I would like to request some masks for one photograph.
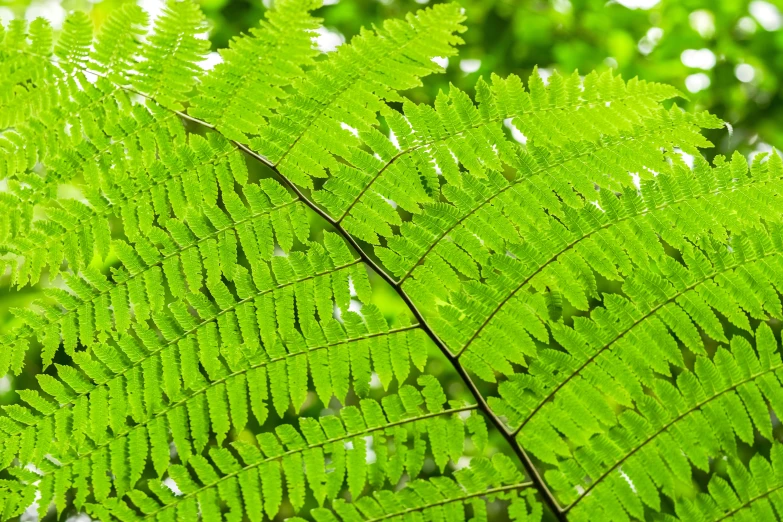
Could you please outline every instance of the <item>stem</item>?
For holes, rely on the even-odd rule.
[[[277,170],[277,165],[264,156],[252,150],[245,145],[234,140],[228,140],[235,146],[271,169],[284,185],[297,195],[302,202],[318,215],[332,225],[340,236],[353,247],[362,261],[372,268],[380,277],[390,285],[411,311],[422,329],[450,362],[477,400],[477,408],[485,414],[510,446],[523,465],[534,486],[539,492],[557,521],[566,521],[563,511],[526,453],[516,442],[514,436],[494,413],[466,371],[444,343],[434,332],[408,296],[401,288],[402,282],[394,279],[377,263],[367,255],[353,236],[343,229],[341,224],[302,193],[300,189]],[[179,111],[170,110],[183,119],[218,132],[212,124]],[[119,87],[154,101],[152,97],[124,86]],[[82,72],[104,77],[106,76],[87,69]]]
[[[755,502],[772,494],[783,488],[783,485],[781,485],[771,489],[764,493],[750,499],[739,507],[729,512],[714,521],[719,522],[730,518],[737,513],[742,510],[746,508]]]
[[[531,485],[530,481],[529,482],[494,488],[469,494],[454,498],[450,498],[416,507],[402,510],[402,511],[390,513],[383,516],[367,520],[366,522],[377,522],[392,518],[403,517],[408,514],[425,510],[430,508],[444,505],[455,502],[463,502],[470,499],[478,497],[494,495],[500,493],[522,489]]]
[[[270,160],[239,143],[232,142],[239,148],[271,169],[289,189],[293,191],[301,200],[306,205],[333,226],[338,234],[353,247],[362,261],[368,265],[388,284],[392,287],[397,294],[409,308],[421,328],[444,355],[448,359],[476,399],[478,407],[490,420],[495,428],[499,431],[518,457],[535,486],[541,494],[546,504],[557,520],[566,521],[562,511],[553,494],[548,488],[529,457],[515,441],[514,434],[510,433],[501,420],[495,415],[471,378],[459,362],[456,356],[452,354],[445,344],[431,328],[410,298],[401,288],[401,282],[397,281],[386,272],[373,260],[367,255],[353,236],[343,229],[340,223],[333,218],[325,211],[309,200],[296,186],[280,173],[276,166]],[[200,121],[188,116],[188,120],[195,122]]]

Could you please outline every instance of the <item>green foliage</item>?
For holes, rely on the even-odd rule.
[[[304,76],[303,67],[312,67],[317,52],[312,46],[312,31],[317,28],[318,20],[306,15],[314,2],[309,1],[285,2],[269,13],[266,20],[261,22],[260,27],[250,29],[251,37],[237,38],[232,41],[229,48],[220,52],[224,61],[216,66],[215,71],[204,79],[203,88],[189,109],[189,115],[211,122],[222,135],[242,143],[248,143],[248,137],[260,134],[263,121],[259,116],[267,118],[280,106],[280,101],[287,96],[286,88]]]
[[[451,83],[473,95],[477,78],[491,74],[528,76],[536,65],[548,72],[569,73],[578,68],[581,72],[615,70],[627,78],[637,77],[670,84],[688,94],[683,107],[707,109],[731,123],[733,131],[719,130],[705,133],[717,146],[706,155],[764,150],[769,146],[783,148],[783,133],[778,123],[783,115],[783,61],[778,59],[783,49],[780,12],[783,3],[773,0],[659,0],[655,1],[555,0],[462,0],[469,28],[458,58],[449,60],[445,73],[409,95],[418,102],[430,102]],[[350,39],[364,27],[420,9],[423,0],[339,0],[318,11],[328,29]],[[210,35],[214,47],[222,48],[233,35],[246,30],[264,13],[264,5],[240,0],[200,0],[213,26]],[[118,0],[104,0],[93,8],[97,19]],[[429,0],[429,5],[446,0]]]
[[[84,14],[71,14],[56,42],[43,20],[10,22],[0,41],[1,101],[0,211],[0,266],[10,292],[36,291],[34,300],[14,309],[14,324],[0,336],[0,375],[35,375],[0,416],[0,513],[5,520],[20,516],[37,497],[38,515],[64,517],[81,510],[102,521],[311,519],[320,522],[372,520],[665,520],[774,519],[781,515],[781,366],[779,335],[783,293],[782,160],[776,153],[705,160],[700,151],[712,145],[700,132],[724,125],[715,116],[678,109],[674,87],[602,73],[519,77],[478,80],[475,99],[453,86],[430,105],[412,103],[405,94],[441,68],[432,59],[454,55],[463,27],[460,7],[442,4],[364,32],[331,55],[313,50],[313,1],[282,0],[249,35],[234,39],[213,71],[202,72],[204,18],[192,3],[172,0],[147,34],[147,16],[134,6],[120,9],[95,38]],[[391,290],[407,310],[397,314],[378,296]],[[431,368],[453,368],[460,382],[440,382]]]

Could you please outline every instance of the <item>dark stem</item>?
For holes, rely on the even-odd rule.
[[[353,247],[362,261],[372,268],[380,277],[390,285],[410,309],[422,329],[450,362],[468,387],[476,399],[478,409],[485,414],[511,447],[521,462],[531,480],[556,520],[566,522],[565,514],[552,493],[548,488],[527,454],[515,441],[515,435],[508,430],[503,423],[493,412],[473,381],[443,341],[439,339],[410,299],[401,287],[402,281],[397,281],[386,272],[372,259],[368,256],[351,234],[344,230],[340,223],[303,194],[288,178],[281,174],[276,165],[266,157],[253,151],[245,145],[233,140],[228,140],[235,146],[271,169],[286,187],[295,193],[305,205],[333,226],[339,235]],[[168,109],[175,113],[182,119],[215,131],[222,135],[212,124],[179,111]],[[154,101],[152,97],[131,88],[114,83],[120,88]],[[106,78],[103,74],[84,68],[83,72]]]
[[[289,189],[293,191],[308,207],[332,225],[340,236],[350,244],[357,253],[362,261],[372,268],[385,282],[391,286],[411,311],[420,327],[450,362],[476,399],[478,407],[490,420],[493,425],[501,434],[520,460],[533,484],[558,522],[566,520],[562,509],[533,464],[532,460],[516,442],[513,434],[505,427],[503,423],[493,412],[473,381],[454,355],[432,329],[406,293],[401,289],[401,282],[397,281],[386,272],[372,259],[364,251],[354,237],[343,229],[340,223],[306,197],[301,190],[284,176],[271,161],[240,143],[232,142],[239,148],[271,169]],[[190,117],[185,117],[191,121],[197,121]]]

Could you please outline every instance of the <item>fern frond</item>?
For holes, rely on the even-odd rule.
[[[222,216],[227,221],[223,227],[207,228],[205,215],[191,214],[191,222],[205,227],[192,232],[179,221],[171,221],[171,237],[162,235],[171,248],[178,243],[183,248],[172,253],[162,252],[151,242],[143,238],[139,242],[140,254],[125,243],[115,242],[114,247],[125,265],[114,273],[115,285],[96,272],[86,272],[82,278],[70,277],[67,282],[75,293],[51,292],[63,309],[50,306],[43,309],[43,316],[25,312],[20,318],[27,323],[16,336],[20,341],[31,333],[41,336],[41,343],[53,349],[45,354],[44,362],[48,364],[59,344],[58,327],[66,353],[73,355],[78,345],[88,347],[107,342],[110,336],[117,341],[132,331],[147,328],[150,317],[158,327],[165,327],[164,338],[180,337],[215,319],[279,288],[290,288],[324,274],[328,276],[324,282],[318,284],[318,311],[323,322],[332,319],[330,300],[334,296],[342,309],[347,311],[350,294],[347,289],[351,276],[360,284],[362,273],[351,268],[357,264],[342,244],[332,242],[327,250],[315,244],[308,253],[292,252],[290,257],[274,256],[271,249],[259,250],[255,235],[272,237],[272,233],[291,241],[297,224],[289,207],[295,202],[283,201],[272,211],[264,209],[233,222]],[[250,270],[237,263],[237,234],[244,254],[250,259]],[[165,304],[164,293],[167,288],[177,302]],[[229,289],[221,276],[232,282],[236,296]],[[308,283],[305,290],[312,294],[317,289]],[[108,307],[110,300],[115,312],[112,319]],[[194,318],[188,311],[190,306],[198,313]],[[55,338],[55,345],[48,344],[50,334]],[[341,276],[329,274],[344,268]],[[133,312],[133,322],[127,310],[130,304]],[[293,299],[293,293],[289,290],[287,299]],[[315,313],[314,307],[308,307],[308,311]],[[50,331],[53,324],[55,328],[53,336]]]
[[[128,237],[132,239],[156,233],[151,220],[156,219],[163,226],[171,213],[182,221],[185,217],[187,206],[214,205],[218,200],[218,185],[228,183],[225,178],[217,183],[215,171],[233,175],[231,168],[240,169],[244,158],[227,141],[214,134],[207,135],[207,140],[192,135],[187,145],[181,124],[173,114],[136,106],[132,116],[128,117],[106,137],[106,147],[95,150],[87,149],[88,155],[82,158],[77,154],[54,158],[51,163],[65,173],[83,170],[93,187],[84,194],[87,204],[71,200],[60,200],[44,206],[48,219],[37,220],[28,233],[20,234],[7,244],[8,251],[17,254],[17,270],[12,281],[21,286],[37,281],[38,273],[48,266],[52,278],[57,276],[64,253],[71,271],[76,272],[85,268],[95,260],[102,262],[106,259],[109,249],[108,239],[113,220],[119,217]],[[234,194],[234,188],[227,187],[221,198],[233,205],[241,194]],[[202,194],[196,194],[194,183],[205,182]],[[113,169],[106,168],[113,163],[118,166]],[[236,175],[246,176],[244,169]]]
[[[280,106],[281,101],[289,97],[285,88],[302,79],[305,69],[312,67],[316,53],[312,46],[312,39],[319,20],[309,16],[309,11],[317,6],[310,0],[290,0],[275,3],[274,9],[267,11],[265,21],[257,28],[251,29],[250,35],[232,41],[229,48],[221,51],[222,62],[203,81],[187,112],[193,116],[209,122],[228,139],[247,144],[250,136],[258,136],[266,122]]]
[[[77,12],[69,16],[55,50],[58,60],[56,65],[48,64],[51,72],[38,80],[40,90],[49,97],[49,103],[25,107],[24,116],[6,116],[14,119],[14,130],[4,133],[0,163],[0,178],[13,178],[19,182],[9,187],[24,200],[55,199],[52,192],[57,183],[63,183],[80,174],[80,170],[63,169],[62,161],[72,162],[75,158],[89,156],[91,151],[108,147],[109,143],[105,137],[115,135],[125,122],[119,115],[126,116],[132,103],[128,94],[121,89],[131,86],[166,108],[180,109],[189,96],[201,69],[197,64],[203,57],[209,43],[198,36],[206,31],[203,16],[197,6],[189,2],[171,0],[157,20],[153,31],[145,44],[139,46],[137,38],[145,33],[146,14],[135,8],[118,9],[109,20],[90,51],[92,41],[91,24],[85,14]],[[55,171],[41,174],[35,170],[39,162]],[[30,57],[30,61],[45,59],[37,53]],[[59,161],[49,163],[48,158],[59,154]],[[33,54],[34,50],[23,48],[17,52]],[[99,76],[98,81],[92,83],[86,76]]]
[[[121,313],[125,309],[119,303],[143,292],[142,282],[162,266],[167,277],[175,277],[182,264],[190,286],[184,289],[180,278],[168,280],[173,295],[183,298],[203,285],[185,263],[202,265],[202,249],[233,245],[236,252],[237,234],[250,265],[249,273],[243,272],[242,283],[248,276],[265,290],[270,284],[269,273],[273,245],[263,245],[261,252],[253,230],[258,229],[260,240],[275,239],[284,248],[290,251],[294,237],[304,239],[307,233],[303,207],[291,199],[282,187],[270,181],[262,185],[248,185],[238,193],[233,189],[236,179],[244,181],[247,175],[243,157],[224,141],[191,137],[192,148],[182,148],[167,169],[153,167],[149,172],[159,178],[151,180],[145,170],[138,172],[138,185],[123,183],[128,191],[138,187],[143,190],[125,202],[120,186],[112,191],[111,176],[103,186],[116,200],[116,205],[94,206],[104,211],[101,215],[82,205],[69,206],[68,211],[54,213],[57,223],[40,221],[39,233],[20,242],[20,252],[26,252],[27,260],[14,275],[20,284],[37,277],[43,267],[50,262],[50,277],[56,276],[62,257],[66,259],[72,271],[81,270],[82,277],[64,273],[77,295],[54,291],[51,302],[42,302],[41,316],[24,319],[25,324],[14,338],[35,334],[48,347],[49,343],[41,337],[51,335],[52,324],[59,324],[67,351],[73,350],[76,341],[66,332],[78,330],[74,313],[95,308],[109,310],[102,306],[109,298]],[[114,286],[88,268],[95,251],[102,260],[111,247],[125,266],[114,271]],[[125,234],[134,246],[122,241],[110,242],[110,219],[117,214],[122,218]],[[129,326],[127,319],[115,317],[116,329],[123,334]],[[232,280],[235,272],[233,264],[223,259],[225,274]],[[143,305],[135,311],[137,318],[147,319],[149,306]],[[92,335],[81,338],[83,346],[91,346],[94,340]],[[228,212],[212,208],[220,200]],[[98,331],[111,332],[111,317],[107,324]],[[51,358],[53,351],[46,350],[44,361]],[[186,191],[179,186],[186,180]],[[199,192],[192,190],[199,185],[203,187]],[[256,289],[239,289],[249,293]],[[218,199],[218,186],[223,188]],[[144,302],[140,296],[134,302]],[[200,213],[193,208],[204,208]],[[54,337],[59,337],[55,326]]]
[[[189,508],[184,506],[197,504],[200,512],[219,512],[218,497],[230,506],[239,506],[238,493],[255,497],[245,502],[251,505],[260,505],[263,497],[264,510],[270,518],[275,516],[285,495],[290,498],[296,511],[300,510],[304,501],[306,484],[320,504],[326,498],[333,499],[347,485],[354,498],[359,497],[369,481],[378,487],[388,480],[393,484],[399,481],[402,473],[415,478],[421,469],[427,442],[444,453],[434,453],[438,463],[443,458],[457,460],[462,454],[467,430],[470,425],[460,413],[471,412],[474,406],[444,409],[443,404],[430,402],[410,385],[401,386],[399,395],[386,395],[382,405],[371,399],[362,400],[361,409],[351,406],[342,409],[339,416],[322,417],[319,421],[308,418],[300,419],[300,429],[284,424],[258,437],[258,447],[244,442],[232,442],[233,452],[225,448],[210,448],[208,459],[201,454],[203,447],[191,455],[182,452],[189,443],[197,444],[202,437],[192,415],[205,415],[208,409],[213,429],[219,426],[220,415],[234,419],[240,415],[247,417],[248,400],[235,401],[230,378],[225,380],[229,395],[213,401],[208,390],[204,404],[187,405],[187,415],[183,406],[177,406],[158,418],[165,420],[148,424],[146,434],[142,424],[132,431],[142,443],[134,445],[134,435],[128,435],[127,450],[122,438],[114,439],[108,447],[102,446],[44,475],[43,481],[53,481],[69,467],[82,470],[87,458],[94,470],[98,459],[124,460],[124,450],[129,452],[131,469],[143,469],[146,458],[151,458],[159,477],[168,476],[183,494],[176,497],[162,494],[160,479],[150,479],[149,489],[154,497],[132,487],[138,478],[126,468],[124,476],[114,473],[116,496],[104,497],[98,493],[105,478],[93,475],[86,477],[86,483],[102,506],[86,506],[97,514],[104,512],[117,516],[130,509],[127,503],[117,501],[125,495],[142,513],[144,519],[168,516],[163,514]],[[164,466],[169,457],[159,452],[166,439],[166,423],[172,431],[177,449],[183,463]],[[370,446],[384,461],[373,464],[366,463],[366,450]],[[250,399],[255,414],[257,406],[251,384]],[[327,473],[327,457],[338,470]],[[504,469],[507,476],[514,468],[509,461]],[[87,497],[88,491],[76,491],[77,497]],[[260,511],[246,513],[252,519],[260,515]],[[247,381],[258,384],[258,373]],[[451,436],[448,445],[444,444],[446,432]],[[428,409],[422,412],[419,406],[425,403]],[[409,437],[414,444],[408,449]]]
[[[421,85],[420,78],[442,70],[431,58],[454,55],[454,46],[462,41],[455,33],[463,31],[461,10],[455,4],[434,6],[407,17],[405,21],[387,21],[375,32],[363,31],[348,45],[344,45],[292,86],[295,93],[251,142],[252,148],[268,157],[286,177],[305,188],[313,188],[313,179],[327,177],[326,169],[338,169],[338,158],[351,158],[352,150],[357,152],[361,143],[343,130],[344,125],[362,132],[377,124],[377,114],[387,101],[402,101],[399,92]]]
[[[138,74],[132,77],[132,85],[139,91],[165,107],[176,110],[181,110],[202,71],[198,64],[204,57],[209,47],[205,17],[197,5],[193,2],[178,0],[168,0],[161,15],[156,19],[153,32],[141,53]]]
[[[639,404],[639,412],[627,411],[619,416],[614,440],[628,440],[631,444],[624,448],[603,444],[603,463],[586,456],[596,451],[599,435],[578,452],[585,455],[576,466],[568,466],[573,476],[587,465],[593,477],[583,496],[579,496],[573,505],[573,520],[587,520],[611,516],[620,509],[639,516],[643,509],[643,504],[659,511],[661,500],[654,483],[668,496],[675,499],[674,487],[691,477],[692,469],[710,472],[709,456],[724,453],[730,457],[729,475],[732,485],[749,505],[758,492],[749,493],[756,487],[743,465],[738,462],[738,439],[746,443],[752,443],[754,430],[766,439],[772,439],[772,428],[765,400],[776,410],[780,408],[781,384],[777,374],[782,366],[777,343],[769,327],[762,323],[756,332],[756,351],[743,335],[732,338],[730,349],[720,348],[712,358],[697,357],[693,371],[685,370],[676,378],[676,388],[668,379],[656,378],[651,382],[657,398],[649,396]],[[709,490],[714,500],[705,502],[697,507],[687,501],[678,507],[678,513],[695,515],[704,508],[709,509],[713,516],[692,519],[718,520],[722,511],[740,511],[742,507],[728,487],[726,481],[716,473],[711,480]],[[552,479],[556,474],[563,485],[569,480],[565,474],[552,472]],[[757,455],[750,464],[754,469],[763,464]],[[637,487],[638,495],[629,494],[631,484]]]
[[[710,521],[751,519],[760,520],[776,520],[782,498],[781,493],[783,486],[780,479],[780,466],[783,462],[780,443],[772,443],[769,460],[758,454],[753,456],[747,466],[733,459],[728,468],[728,475],[735,489],[721,476],[714,476],[708,485],[709,494],[701,494],[693,501],[685,500],[677,506],[677,512],[681,518]]]
[[[681,248],[710,236],[724,242],[726,237],[751,233],[765,221],[779,222],[780,217],[777,184],[783,171],[774,166],[781,160],[775,156],[771,169],[761,168],[751,178],[745,173],[734,181],[725,179],[731,173],[728,165],[711,171],[703,162],[695,170],[673,175],[660,174],[655,180],[644,183],[639,192],[627,190],[619,198],[610,192],[601,190],[594,205],[587,205],[575,211],[563,206],[538,211],[526,219],[512,243],[501,238],[495,243],[513,254],[514,259],[488,251],[484,257],[489,270],[481,268],[487,283],[468,281],[460,287],[452,283],[445,291],[454,291],[450,305],[463,310],[479,299],[486,314],[473,312],[470,317],[452,322],[446,314],[434,320],[444,323],[442,338],[477,365],[481,364],[471,354],[483,352],[486,341],[490,343],[514,324],[524,308],[538,307],[539,319],[525,322],[532,327],[520,339],[529,341],[530,336],[547,343],[547,333],[531,329],[538,323],[553,325],[560,317],[550,317],[539,297],[537,304],[530,304],[528,290],[551,295],[559,291],[570,306],[585,311],[590,300],[597,297],[595,279],[600,277],[619,282],[629,279],[638,269],[649,270],[652,264],[664,251],[664,244],[656,239],[657,234],[669,245]],[[440,295],[432,279],[433,270],[425,265],[419,271],[423,286],[414,278],[408,283],[411,293],[426,287],[429,293],[418,292],[424,303],[430,303],[435,295]],[[503,214],[513,220],[513,210],[543,205],[537,192],[530,191],[519,205],[509,200]],[[440,288],[450,282],[439,270]],[[532,349],[519,344],[520,351]]]
[[[141,50],[141,38],[147,34],[148,16],[141,8],[134,4],[125,4],[120,7],[107,19],[95,41],[94,50],[89,67],[98,73],[103,75],[115,84],[126,85],[130,82],[130,76],[135,67],[135,62]]]
[[[378,243],[376,231],[382,231],[388,247],[375,248],[376,253],[393,272],[407,280],[418,263],[427,260],[428,255],[441,249],[451,249],[450,243],[478,259],[486,259],[485,250],[491,252],[500,246],[499,242],[511,240],[511,231],[499,237],[492,226],[498,215],[510,225],[531,220],[530,212],[548,212],[559,218],[566,209],[577,209],[596,200],[596,183],[610,193],[634,188],[632,173],[651,179],[654,172],[666,173],[672,170],[660,150],[670,150],[678,143],[677,128],[682,125],[695,131],[698,121],[685,117],[676,108],[671,111],[658,113],[645,125],[622,137],[609,137],[596,142],[575,142],[563,149],[548,150],[530,147],[513,151],[507,158],[518,174],[510,182],[502,173],[502,168],[485,174],[457,173],[461,178],[456,183],[444,185],[440,191],[445,201],[439,197],[430,200],[420,208],[410,207],[415,216],[413,220],[400,225],[398,234],[390,226],[396,223],[381,224],[378,220],[346,221],[345,226],[370,243]],[[533,193],[536,207],[509,208],[520,193]],[[478,247],[467,243],[473,235],[491,243]],[[700,136],[693,144],[704,144]]]
[[[509,512],[514,513],[518,520],[539,521],[542,514],[541,506],[532,495],[522,495],[522,490],[529,487],[530,483],[520,482],[522,478],[513,463],[505,455],[498,453],[491,460],[483,458],[474,459],[469,466],[456,471],[454,479],[442,477],[437,479],[413,481],[405,488],[396,493],[382,492],[373,498],[365,497],[354,503],[349,503],[339,500],[335,503],[334,512],[319,507],[311,513],[316,522],[351,522],[358,521],[377,522],[387,520],[404,520],[408,518],[421,516],[427,519],[466,520],[465,507],[470,504],[474,514],[473,520],[487,520],[484,496],[490,501],[502,500],[510,503]]]
[[[557,326],[551,330],[554,340],[564,348],[565,352],[552,352],[545,366],[530,369],[538,371],[548,366],[547,373],[556,372],[556,380],[546,379],[556,393],[579,372],[603,361],[605,357],[614,358],[614,350],[639,350],[643,340],[654,341],[653,350],[661,355],[633,372],[642,380],[650,375],[650,369],[668,375],[668,364],[683,365],[673,334],[694,354],[705,353],[696,324],[717,342],[726,342],[723,327],[717,319],[716,312],[732,317],[740,328],[750,328],[746,313],[756,320],[780,316],[780,305],[773,290],[781,283],[776,274],[780,261],[780,240],[777,232],[774,238],[761,233],[752,238],[760,250],[754,250],[748,237],[739,239],[735,253],[716,251],[710,258],[696,248],[684,252],[687,267],[671,262],[653,265],[657,270],[642,271],[624,284],[623,291],[628,297],[610,294],[604,294],[604,306],[595,310],[591,319],[576,319],[573,327]],[[538,412],[538,407],[526,407],[519,403],[518,413],[507,412],[515,424]],[[528,381],[531,390],[546,390]],[[511,394],[516,386],[509,386],[506,390]],[[534,400],[529,406],[544,404]]]
[[[67,72],[71,72],[85,68],[88,61],[90,46],[93,40],[92,29],[92,24],[86,13],[77,11],[67,17],[63,26],[62,33],[59,37],[53,53],[59,58],[59,65]]]
[[[542,520],[547,509],[557,520],[771,520],[779,518],[782,454],[774,433],[782,405],[780,348],[776,335],[783,315],[783,162],[777,153],[756,155],[751,165],[739,154],[707,164],[698,149],[711,146],[699,130],[723,125],[714,116],[661,106],[679,93],[672,87],[600,74],[501,79],[476,84],[476,102],[453,87],[430,106],[412,104],[403,93],[440,68],[432,58],[454,55],[464,15],[457,6],[440,4],[360,35],[334,53],[319,56],[312,43],[315,1],[280,0],[250,35],[234,40],[211,72],[198,66],[208,49],[203,16],[193,2],[171,0],[148,34],[146,15],[134,5],[118,9],[95,39],[86,14],[71,14],[56,42],[46,21],[10,22],[0,36],[0,213],[0,272],[16,287],[33,286],[33,303],[13,310],[12,328],[0,333],[0,375],[37,372],[34,386],[19,386],[0,416],[0,519],[19,517],[37,498],[39,517],[83,511],[103,521],[252,520],[281,517],[322,522],[373,520],[486,520],[503,509],[512,520]],[[451,370],[463,380],[446,387],[435,377]],[[400,301],[387,307],[389,287]]]
[[[67,182],[80,174],[80,170],[69,170],[61,168],[64,164],[75,163],[83,157],[90,157],[90,152],[109,147],[104,136],[117,131],[117,115],[125,112],[124,108],[130,104],[127,96],[122,94],[117,86],[101,78],[93,84],[80,71],[58,84],[53,84],[52,88],[70,96],[62,101],[60,107],[55,107],[24,122],[20,122],[14,130],[5,133],[4,138],[8,140],[1,154],[2,177],[10,179],[9,191],[23,201],[29,201],[34,204],[56,199],[55,191],[57,184]],[[52,161],[51,170],[42,172],[38,164],[48,164]],[[33,140],[29,147],[24,147],[22,140]],[[102,125],[106,120],[108,129],[105,133]]]
[[[573,97],[549,105],[548,101],[561,77],[555,74],[552,86],[538,93],[540,78],[535,70],[529,82],[534,93],[526,91],[518,77],[494,78],[491,86],[481,80],[477,86],[479,106],[475,106],[465,93],[453,88],[449,95],[441,93],[436,102],[434,111],[428,107],[406,104],[403,118],[390,111],[383,113],[398,145],[377,132],[366,135],[366,144],[374,154],[374,158],[363,158],[358,170],[372,175],[344,169],[324,184],[323,191],[314,193],[315,199],[344,220],[347,229],[371,244],[378,244],[378,235],[383,236],[394,253],[380,248],[378,254],[395,274],[400,275],[410,269],[417,260],[403,260],[397,252],[420,249],[425,240],[420,236],[438,235],[425,215],[429,207],[438,207],[439,193],[456,208],[455,213],[465,212],[459,206],[467,200],[455,201],[455,190],[468,190],[468,197],[475,197],[476,189],[469,186],[489,181],[486,191],[493,189],[507,165],[518,171],[515,177],[517,181],[534,173],[536,158],[528,155],[503,133],[503,122],[521,128],[542,152],[565,158],[585,155],[605,147],[600,141],[612,140],[607,145],[618,145],[617,138],[633,137],[634,131],[656,116],[657,102],[677,95],[677,91],[666,86],[633,81],[626,87],[620,78],[607,73],[600,78],[594,72],[582,82],[576,73],[569,78]],[[391,227],[401,225],[397,207],[422,218],[420,228],[416,219],[411,223],[417,230],[403,228],[399,234],[391,234]],[[469,172],[460,174],[460,164]],[[622,87],[610,90],[605,84]],[[610,155],[612,164],[618,160]]]
[[[30,341],[41,342],[43,364],[70,358],[70,364],[55,364],[56,375],[39,375],[39,390],[18,390],[23,402],[3,408],[2,472],[13,478],[0,488],[8,503],[3,515],[18,514],[32,494],[38,495],[41,517],[52,502],[60,513],[71,503],[105,520],[219,517],[224,501],[234,516],[244,512],[252,519],[277,514],[284,497],[298,510],[304,507],[307,483],[319,504],[349,492],[354,501],[366,490],[418,477],[429,454],[439,469],[487,445],[487,427],[465,402],[449,404],[437,381],[425,375],[417,379],[421,391],[405,383],[414,367],[421,373],[427,360],[427,337],[419,325],[390,324],[374,304],[367,271],[339,238],[327,233],[319,244],[311,242],[303,205],[273,180],[251,181],[244,159],[223,136],[187,137],[176,112],[192,94],[204,42],[199,41],[202,17],[192,3],[171,1],[143,45],[145,15],[131,7],[118,12],[94,45],[83,15],[73,15],[55,51],[58,59],[46,86],[59,97],[56,105],[28,110],[6,134],[3,161],[11,193],[5,202],[17,208],[39,207],[44,219],[25,218],[3,232],[5,257],[17,287],[62,277],[65,289],[53,288],[31,308],[14,311],[22,326],[4,338],[0,369],[20,373]],[[387,23],[378,35],[364,34],[326,67],[313,65],[306,3],[281,4],[253,38],[241,40],[200,89],[193,107],[229,138],[260,140],[268,129],[296,113],[280,105],[289,84],[299,91],[298,103],[315,94],[313,79],[333,73],[351,81],[351,92],[344,97],[397,99],[393,90],[417,86],[418,77],[438,69],[430,57],[450,52],[461,17],[454,7],[437,7],[401,23]],[[373,375],[384,389],[396,384],[398,394],[342,408],[340,420],[300,418],[301,434],[289,425],[279,425],[274,436],[263,429],[271,410],[280,418],[306,403],[311,388],[324,404],[368,395]],[[291,35],[291,61],[272,61],[280,76],[244,75],[250,59],[262,46],[280,45],[282,24],[300,26]],[[269,96],[249,110],[240,95],[236,105],[214,103],[234,87],[234,75],[244,76],[235,95],[267,84]],[[470,492],[433,507],[405,501],[406,509],[434,511],[482,496],[478,475],[460,486]],[[494,461],[506,482],[486,481],[487,495],[512,494],[491,484],[524,483],[515,466]],[[375,76],[357,83],[351,78],[365,72],[351,60],[385,53]],[[258,125],[229,127],[238,110],[263,113]],[[57,188],[78,186],[85,203],[56,197]],[[237,442],[249,424],[260,430],[257,447]],[[302,129],[308,141],[318,136],[306,130],[329,121],[315,113]],[[120,259],[108,278],[100,268],[111,255]],[[170,478],[185,495],[174,497],[161,482]],[[365,460],[369,443],[379,460],[373,464]],[[345,471],[338,475],[329,469],[342,458]],[[138,105],[128,87],[150,99]],[[116,29],[124,36],[114,41],[104,35]],[[141,482],[150,467],[159,478]],[[392,64],[396,69],[393,80],[383,69]]]
[[[27,27],[24,20],[13,20],[1,33],[0,47],[2,78],[2,93],[0,97],[0,128],[7,129],[29,117],[32,112],[46,107],[51,103],[53,94],[47,87],[51,77],[55,74],[56,68],[49,62],[53,51],[53,36],[50,24],[42,18],[37,18]],[[4,147],[8,146],[9,142],[3,139],[0,143]]]

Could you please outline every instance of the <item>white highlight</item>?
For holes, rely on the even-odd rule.
[[[176,483],[171,477],[165,479],[162,483],[163,485],[172,491],[172,493],[176,496],[181,496],[182,492],[178,487]]]
[[[647,32],[644,37],[641,38],[637,46],[640,52],[644,55],[650,54],[658,44],[663,36],[664,30],[658,27],[651,27]]]
[[[681,62],[688,67],[706,70],[712,69],[716,63],[716,58],[714,53],[710,49],[705,48],[701,49],[690,49],[684,50],[681,54]]]
[[[454,470],[458,470],[466,468],[470,465],[471,461],[471,457],[465,456],[461,456],[456,463],[453,464]]]
[[[211,70],[218,64],[222,63],[223,60],[219,53],[215,52],[210,52],[203,61],[200,62],[199,65],[202,69],[207,71]]]
[[[4,394],[10,391],[11,389],[11,376],[7,375],[0,378],[0,394]]]
[[[30,504],[22,514],[19,519],[20,522],[36,522],[39,520],[38,513],[38,502],[41,497],[41,493],[39,488],[35,493],[34,501]]]
[[[709,76],[703,73],[697,73],[688,76],[685,81],[686,87],[688,91],[692,93],[696,93],[708,88],[711,83]]]
[[[341,122],[340,125],[342,129],[347,130],[353,134],[354,136],[358,137],[359,133],[359,131],[355,128],[351,126],[344,122]]]
[[[57,30],[61,29],[66,17],[66,11],[58,1],[48,1],[50,2],[35,3],[29,6],[25,13],[25,19],[29,21],[35,20],[37,18],[44,18],[49,21],[53,29]]]
[[[567,14],[571,12],[572,8],[572,4],[571,4],[570,0],[553,0],[553,6],[554,10],[558,12],[563,14]]]
[[[395,132],[391,129],[389,132],[389,139],[390,141],[397,150],[401,150],[400,144]]]
[[[692,12],[689,16],[689,21],[691,28],[698,32],[701,37],[708,39],[715,35],[715,21],[713,13],[705,9],[701,9]]]
[[[150,22],[152,22],[162,13],[165,3],[163,0],[138,0],[137,5],[143,9],[149,16]]]
[[[543,80],[544,84],[548,84],[549,77],[554,73],[551,69],[543,68],[538,68],[538,73],[542,80]]]
[[[464,73],[468,74],[473,73],[479,70],[481,66],[481,60],[477,59],[464,59],[460,61],[460,68]]]
[[[766,1],[757,0],[750,3],[749,10],[751,14],[766,31],[777,31],[783,24],[783,17],[776,6]]]
[[[345,37],[340,33],[322,26],[316,29],[317,36],[313,38],[319,50],[326,53],[335,51],[339,46],[345,43]]]
[[[755,33],[757,29],[757,25],[755,20],[752,18],[747,16],[740,19],[737,24],[737,29],[746,36]]]
[[[693,155],[689,154],[686,152],[679,149],[677,149],[677,151],[680,155],[687,166],[691,169],[693,169],[695,159]]]
[[[6,25],[10,22],[15,19],[15,15],[11,9],[6,7],[0,7],[0,23]]]
[[[755,77],[755,69],[750,64],[745,63],[737,65],[734,72],[737,79],[744,83],[751,82]]]
[[[638,9],[645,10],[650,9],[658,4],[661,0],[617,0],[617,3],[626,7],[630,9]]]
[[[505,126],[510,129],[513,139],[522,144],[526,144],[527,140],[526,136],[513,124],[512,118],[508,118],[503,121]]]
[[[438,57],[433,57],[431,60],[438,65],[445,69],[448,67],[449,63],[449,59],[450,58],[437,56]]]
[[[364,436],[366,452],[365,456],[365,460],[367,464],[372,464],[376,462],[377,458],[376,454],[373,448],[373,436]]]
[[[624,471],[620,470],[620,473],[621,477],[625,479],[634,493],[636,493],[636,489],[634,484],[632,480],[630,478]]]
[[[763,153],[769,153],[773,151],[773,147],[767,143],[763,142],[759,142],[756,146],[754,151],[750,152],[748,156],[748,163],[752,163],[756,155]]]
[[[388,204],[394,209],[397,209],[398,206],[396,202],[380,194],[378,195]]]
[[[87,514],[83,513],[78,514],[70,517],[66,519],[66,522],[92,522],[92,520]]]

